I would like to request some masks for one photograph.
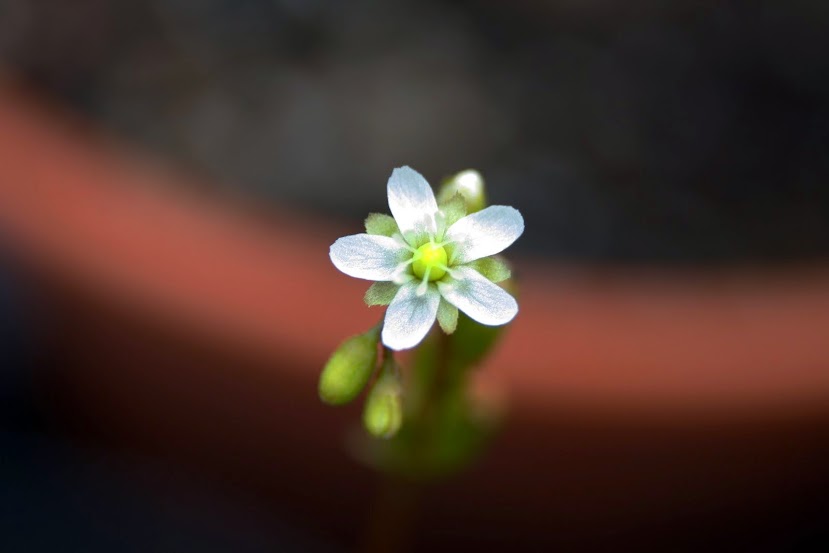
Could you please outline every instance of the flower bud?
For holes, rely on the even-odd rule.
[[[376,438],[389,439],[395,436],[401,428],[403,419],[402,387],[399,377],[392,371],[386,369],[369,394],[364,408],[363,423],[368,432]]]
[[[322,401],[327,404],[337,406],[346,404],[354,400],[364,390],[372,375],[377,363],[377,347],[380,334],[376,328],[366,333],[352,337],[343,342],[332,355],[322,372],[319,383],[319,395]]]
[[[487,205],[484,179],[478,171],[470,169],[460,172],[444,181],[438,194],[438,203],[446,202],[458,193],[462,195],[466,202],[468,214],[471,214],[484,209]]]

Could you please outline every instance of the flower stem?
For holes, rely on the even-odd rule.
[[[362,550],[366,553],[404,553],[412,549],[422,490],[417,482],[393,475],[386,475],[381,480],[377,494],[369,514],[369,521],[364,538]]]
[[[369,519],[361,550],[368,553],[404,552],[413,549],[420,504],[427,484],[426,478],[409,478],[391,473],[384,473],[379,482],[377,494],[369,514]],[[409,415],[410,419],[406,422],[414,431],[411,437],[411,454],[425,465],[437,423],[437,411],[452,387],[453,378],[449,373],[451,338],[442,332],[435,331],[436,348],[433,365],[415,364],[414,370],[421,372],[413,381],[423,388],[416,393],[422,399]]]

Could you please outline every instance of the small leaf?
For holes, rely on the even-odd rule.
[[[488,257],[473,262],[469,265],[481,274],[486,278],[494,283],[499,283],[511,278],[511,271],[509,265],[503,258],[497,257]]]
[[[455,193],[449,200],[441,204],[440,208],[445,218],[446,228],[450,227],[459,220],[467,215],[467,206],[464,197],[459,193]]]
[[[367,291],[364,298],[365,303],[370,307],[375,306],[386,306],[391,303],[398,291],[399,287],[398,285],[392,282],[374,282]]]
[[[365,221],[366,232],[371,235],[378,235],[391,237],[399,232],[399,229],[397,224],[393,217],[385,214],[375,213],[371,213]]]
[[[445,333],[450,335],[454,333],[457,328],[459,313],[459,309],[444,299],[441,299],[438,311],[437,318],[441,328]]]

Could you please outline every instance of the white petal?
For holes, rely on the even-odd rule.
[[[514,298],[500,287],[488,280],[475,270],[468,267],[461,267],[452,271],[453,279],[448,282],[439,282],[438,287],[441,295],[448,301],[479,323],[490,326],[498,326],[510,322],[516,315],[518,311],[518,306]]]
[[[383,236],[359,234],[338,239],[330,248],[330,257],[333,263],[339,270],[348,275],[357,278],[378,281],[393,281],[401,263],[409,253],[395,239]]]
[[[434,285],[429,285],[425,294],[417,295],[418,281],[412,281],[402,286],[387,310],[382,335],[382,341],[388,347],[394,350],[401,350],[413,348],[423,340],[435,322],[440,301],[440,295]]]
[[[504,206],[492,206],[463,218],[453,225],[446,233],[446,239],[455,243],[455,249],[453,263],[463,264],[499,253],[511,245],[524,232],[524,220],[520,213],[515,208]]]
[[[433,191],[425,178],[416,171],[408,167],[395,168],[388,182],[388,194],[389,206],[402,234],[408,238],[412,233],[418,234],[426,232],[433,235],[436,231],[435,217],[438,212],[438,207]]]

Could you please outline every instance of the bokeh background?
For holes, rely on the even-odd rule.
[[[32,84],[133,143],[211,176],[208,183],[267,202],[286,202],[357,218],[384,205],[377,192],[393,165],[409,164],[427,175],[445,175],[464,167],[477,167],[495,183],[494,199],[520,205],[535,229],[519,246],[558,258],[604,261],[730,262],[820,257],[829,247],[826,141],[829,130],[828,9],[819,1],[721,3],[702,7],[696,2],[523,1],[515,2],[349,2],[282,0],[248,2],[168,0],[3,1],[0,21],[2,59]]]
[[[829,7],[819,0],[741,2],[524,0],[509,2],[270,0],[0,0],[0,63],[6,111],[44,110],[39,125],[68,119],[79,144],[93,136],[104,156],[128,154],[135,167],[162,165],[187,178],[162,179],[211,203],[278,226],[286,214],[352,231],[368,211],[385,211],[384,186],[392,167],[411,164],[433,182],[469,166],[486,175],[492,201],[519,207],[529,226],[514,252],[530,264],[588,268],[589,274],[670,269],[673,275],[761,274],[823,267],[829,253]],[[80,372],[63,367],[103,366],[114,372],[148,361],[177,372],[186,360],[191,366],[180,379],[202,379],[194,358],[225,367],[266,362],[214,357],[204,339],[174,340],[138,315],[123,314],[89,290],[81,295],[61,273],[40,270],[8,230],[0,248],[0,419],[2,442],[0,548],[4,551],[204,551],[339,550],[354,544],[358,531],[328,512],[315,520],[317,504],[297,489],[262,485],[262,477],[237,478],[255,449],[221,450],[234,425],[211,432],[192,422],[151,445],[89,416],[126,408],[116,403],[78,411],[91,388],[100,401],[108,390],[71,384]],[[782,450],[798,454],[767,465],[786,491],[777,507],[756,513],[737,495],[713,508],[680,510],[682,520],[653,521],[647,509],[589,543],[588,530],[563,533],[562,550],[600,550],[613,540],[622,551],[675,544],[676,550],[783,551],[826,536],[826,475],[819,467],[827,458],[827,410],[790,424],[802,434],[761,430],[779,423],[755,418],[742,434],[747,459],[787,434]],[[668,423],[650,434],[639,425],[614,432],[566,428],[539,435],[537,440],[614,441],[633,459],[672,434]],[[503,532],[487,529],[485,515],[427,535],[422,543],[485,543],[511,537],[508,523],[493,515]],[[814,336],[815,354],[805,363],[813,373],[829,373],[829,329],[821,312],[792,318],[791,334]],[[683,428],[721,453],[711,467],[729,466],[729,441],[713,416],[705,425],[682,422]],[[221,417],[236,418],[259,381],[253,378],[221,400]],[[816,290],[815,310],[826,306],[825,277],[810,274],[785,289]],[[277,434],[257,437],[251,432],[244,443],[268,440],[278,460],[280,447],[302,448],[304,439]],[[169,454],[188,428],[217,449],[188,447],[186,456]],[[542,519],[543,504],[504,507],[509,521]],[[590,528],[588,505],[604,498],[593,492],[577,498],[580,528]],[[314,396],[298,383],[291,389],[302,413],[314,412]],[[112,326],[119,326],[118,354],[102,354]],[[555,537],[529,532],[522,543],[529,550]],[[637,295],[652,285],[665,291],[659,277],[635,283]],[[814,392],[815,405],[828,405],[829,387]],[[42,164],[60,169],[61,157],[43,153]],[[788,478],[803,466],[810,476],[797,483]],[[5,142],[6,161],[17,156],[11,138]],[[91,313],[81,325],[87,332],[76,331],[76,313]],[[321,452],[340,450],[333,436]],[[498,479],[506,463],[483,474]],[[0,187],[11,187],[8,174],[0,170]],[[760,469],[746,489],[766,480]],[[761,286],[750,291],[751,301],[766,294]],[[788,369],[784,360],[773,365],[779,376]],[[151,403],[137,403],[126,410],[152,409]],[[826,349],[821,357],[819,336],[825,331]],[[304,478],[298,461],[293,476]],[[607,445],[607,459],[619,453]]]

